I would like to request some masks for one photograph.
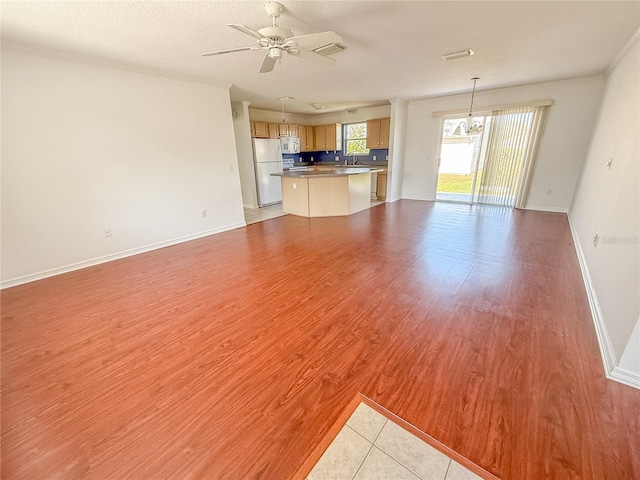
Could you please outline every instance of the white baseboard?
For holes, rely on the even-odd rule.
[[[635,372],[631,372],[627,370],[620,367],[616,366],[608,377],[611,379],[627,385],[633,387],[640,389],[640,374]]]
[[[200,238],[246,226],[246,222],[239,222],[214,229],[213,229],[167,240],[131,249],[62,266],[51,269],[6,280],[0,281],[0,289],[4,289],[66,273],[124,258],[135,255]]]
[[[640,375],[628,371],[617,366],[616,356],[611,341],[591,278],[583,251],[569,213],[567,213],[571,232],[584,282],[594,325],[606,378],[640,389]]]
[[[542,211],[546,212],[559,213],[568,213],[568,208],[564,207],[555,207],[543,206],[531,205],[527,205],[523,208],[526,210]]]
[[[400,198],[400,199],[411,200],[426,201],[431,202],[437,201],[433,198],[429,198],[418,196],[410,196],[402,195]]]

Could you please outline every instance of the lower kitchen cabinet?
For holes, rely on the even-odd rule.
[[[377,200],[382,201],[386,201],[387,185],[387,171],[383,172],[378,172],[377,179]]]

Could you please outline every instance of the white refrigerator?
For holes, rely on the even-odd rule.
[[[280,140],[276,139],[258,139],[256,138],[252,140],[255,166],[258,200],[259,207],[261,207],[282,202],[282,196],[281,177],[270,175],[273,173],[283,173],[283,163]]]

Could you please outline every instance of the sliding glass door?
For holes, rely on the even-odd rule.
[[[474,117],[472,122],[480,122],[483,128],[473,134],[466,134],[464,118],[445,119],[443,125],[436,200],[518,207],[524,206],[533,164],[544,125],[548,106],[505,109],[493,111],[490,115]]]
[[[466,135],[466,117],[449,119],[444,120],[442,135],[439,164],[439,169],[436,199],[439,200],[470,203],[474,201],[474,193],[481,177],[486,153],[486,146],[484,140],[487,132],[490,127],[489,117],[485,116],[473,117],[472,122],[479,122],[484,128],[485,134]]]
[[[489,137],[487,154],[487,158],[475,197],[478,203],[514,207],[523,207],[526,200],[526,195],[537,148],[544,124],[547,107],[524,107],[501,110],[492,112],[492,131]]]

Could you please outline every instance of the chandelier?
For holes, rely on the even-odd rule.
[[[460,136],[472,136],[482,134],[484,131],[484,127],[481,122],[477,121],[473,121],[472,117],[474,96],[475,95],[476,83],[479,77],[473,77],[473,88],[472,92],[470,108],[468,116],[466,122],[461,122],[457,127],[453,133],[453,135]]]

